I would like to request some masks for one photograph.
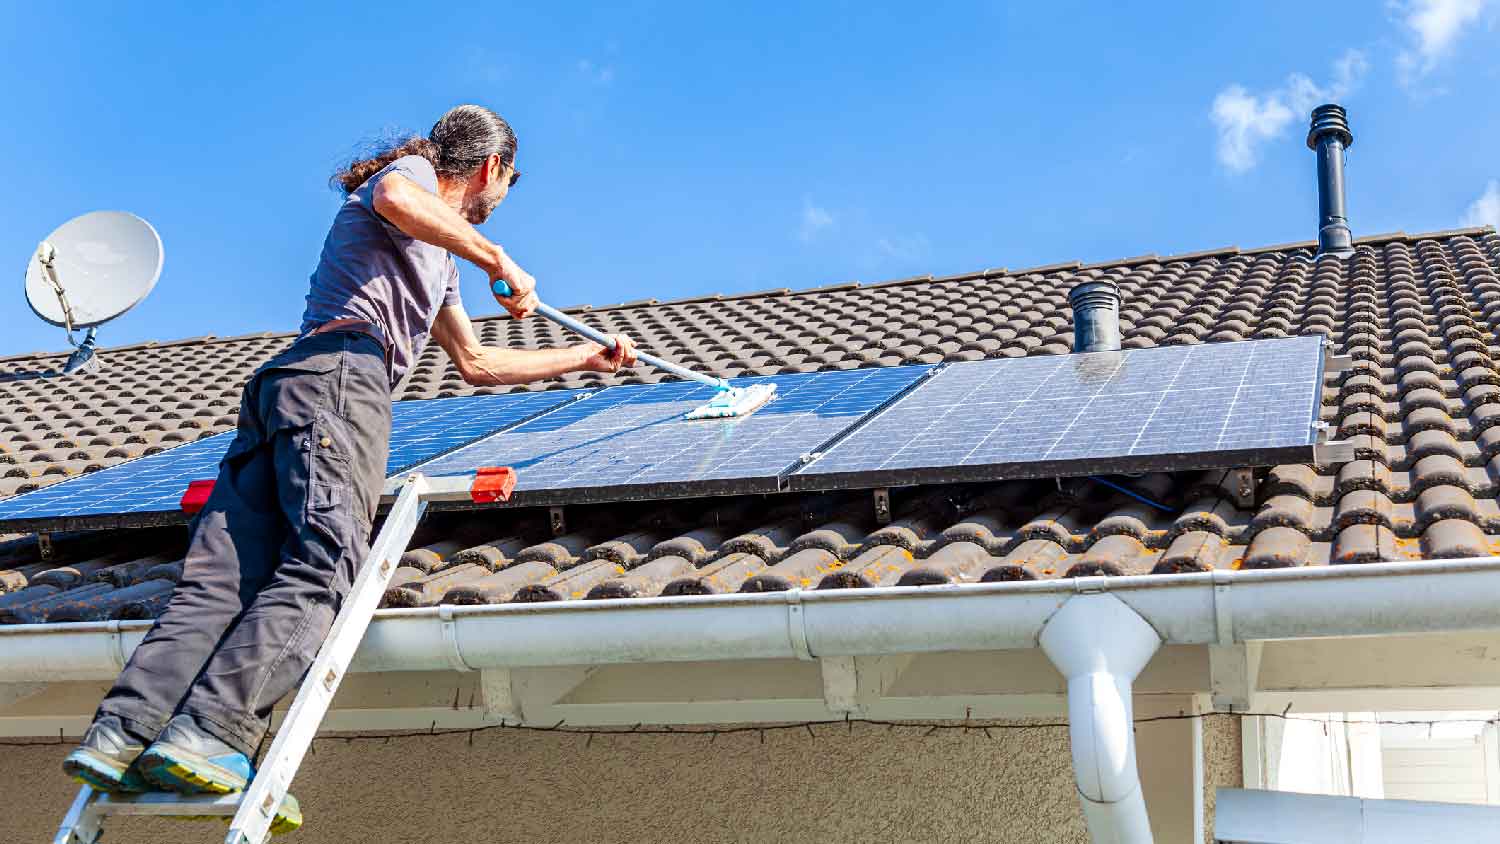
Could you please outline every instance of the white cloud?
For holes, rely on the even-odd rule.
[[[876,244],[878,251],[887,257],[901,261],[912,261],[926,256],[930,249],[930,242],[925,235],[918,233],[911,235],[901,235],[890,238],[880,238]]]
[[[1212,118],[1219,132],[1218,156],[1221,163],[1231,170],[1239,172],[1250,169],[1256,162],[1256,145],[1279,134],[1294,115],[1276,94],[1258,99],[1241,86],[1232,84],[1216,96],[1212,109]]]
[[[1397,61],[1404,84],[1429,72],[1450,53],[1465,29],[1476,22],[1492,0],[1411,0],[1407,2],[1391,4],[1400,17],[1400,22],[1408,31],[1412,44],[1398,54]]]
[[[576,66],[579,73],[590,82],[600,85],[608,85],[614,80],[614,68],[609,65],[599,65],[588,59],[580,59]]]
[[[1483,194],[1468,207],[1463,223],[1467,226],[1482,226],[1487,225],[1500,228],[1500,181],[1490,180]]]
[[[1252,169],[1257,160],[1258,148],[1265,142],[1278,136],[1297,117],[1307,117],[1315,105],[1343,99],[1357,87],[1368,69],[1368,61],[1361,51],[1350,49],[1334,62],[1332,78],[1326,86],[1320,86],[1303,73],[1292,73],[1281,88],[1257,95],[1238,84],[1229,84],[1215,98],[1209,114],[1219,134],[1218,158],[1225,167],[1238,173]]]
[[[804,197],[800,218],[799,239],[805,243],[813,240],[824,230],[834,225],[834,219],[830,213],[822,207],[813,204],[810,199]]]

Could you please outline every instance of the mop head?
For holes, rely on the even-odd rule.
[[[759,383],[745,387],[734,387],[718,392],[711,401],[685,414],[687,420],[729,418],[746,416],[765,404],[774,397],[776,388],[774,383]]]

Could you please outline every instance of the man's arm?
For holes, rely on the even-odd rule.
[[[488,240],[471,224],[439,197],[399,173],[389,173],[380,179],[373,192],[373,204],[376,212],[408,236],[442,248],[471,262],[486,272],[491,280],[502,277],[513,290],[512,296],[498,299],[517,319],[531,313],[537,305],[534,279],[514,262],[499,245]]]
[[[575,371],[593,371],[610,373],[635,363],[634,343],[622,335],[614,335],[617,346],[614,352],[594,343],[588,342],[566,347],[542,349],[510,349],[483,345],[475,334],[468,316],[460,304],[440,308],[433,325],[432,336],[449,355],[465,382],[477,386],[491,386],[532,382]]]

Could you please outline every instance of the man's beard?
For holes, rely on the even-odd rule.
[[[498,204],[499,199],[492,199],[481,195],[468,198],[463,207],[463,215],[467,221],[474,225],[478,225],[485,222]]]

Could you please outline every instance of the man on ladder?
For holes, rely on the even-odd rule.
[[[111,794],[163,789],[184,794],[231,794],[245,789],[274,704],[297,685],[322,643],[369,547],[369,536],[384,479],[391,419],[391,393],[431,333],[470,385],[518,384],[576,371],[614,372],[636,362],[631,340],[612,336],[614,350],[591,342],[553,350],[482,347],[461,304],[455,254],[507,283],[513,295],[496,299],[516,318],[526,317],[537,305],[533,278],[477,230],[518,179],[515,135],[500,115],[477,105],[461,105],[444,114],[428,134],[351,165],[333,179],[347,196],[331,227],[311,283],[300,338],[257,371],[245,388],[236,431],[206,505],[195,518],[182,578],[164,611],[101,704],[81,744],[63,763],[68,775]],[[301,822],[290,796],[279,810],[288,827]]]

